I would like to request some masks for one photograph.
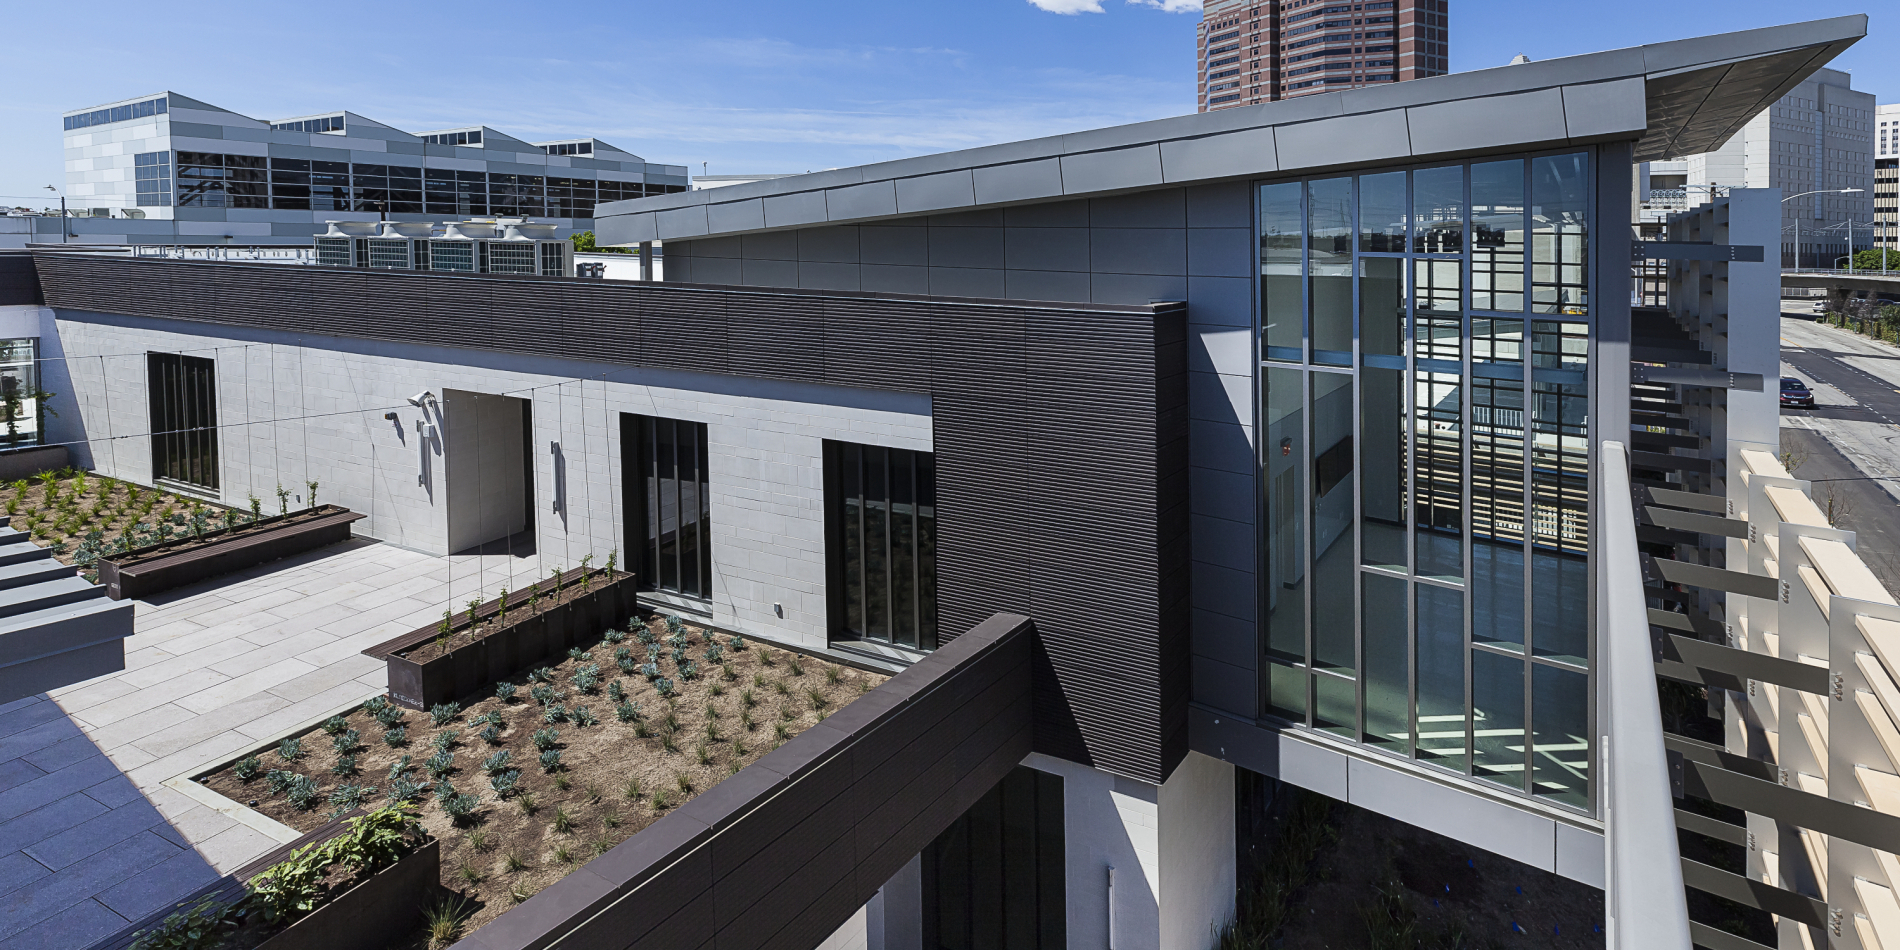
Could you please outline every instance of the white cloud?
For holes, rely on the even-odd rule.
[[[1031,4],[1044,11],[1067,15],[1073,15],[1081,13],[1105,13],[1100,0],[1028,0]],[[1165,2],[1174,3],[1182,2],[1182,0],[1165,0]]]
[[[1203,7],[1202,0],[1126,0],[1131,5],[1139,5],[1146,6],[1172,13],[1183,13],[1200,12]]]

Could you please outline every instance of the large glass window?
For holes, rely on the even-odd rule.
[[[1575,152],[1260,185],[1261,311],[1260,451],[1262,708],[1269,715],[1572,807],[1589,807],[1591,661],[1589,420],[1591,158]]]
[[[216,416],[215,362],[211,359],[168,353],[148,353],[148,398],[152,439],[152,456],[154,479],[215,491],[219,486],[218,434]]]
[[[170,151],[135,154],[136,202],[141,207],[164,207],[173,205],[173,183]]]
[[[1060,950],[1067,947],[1063,781],[1059,776],[1019,766],[922,851],[923,946],[929,950]]]
[[[712,595],[710,504],[707,469],[707,426],[703,423],[623,414],[621,418],[624,470],[633,474],[628,480],[629,537],[637,547],[636,561],[643,588],[703,599]]]
[[[861,642],[916,651],[931,651],[937,646],[937,622],[935,560],[936,524],[934,459],[929,453],[827,441],[825,451],[829,625],[833,642]]]
[[[0,417],[0,445],[7,447],[40,444],[43,434],[41,400],[45,397],[39,390],[37,366],[37,338],[0,339]]]

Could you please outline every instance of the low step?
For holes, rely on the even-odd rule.
[[[104,588],[77,577],[66,577],[33,585],[0,591],[0,618],[106,596]]]
[[[77,569],[73,566],[63,564],[51,557],[0,565],[0,590],[11,589],[77,575]]]
[[[0,526],[0,544],[11,544],[31,541],[29,532],[8,527]]]
[[[52,559],[51,552],[23,539],[15,543],[0,544],[0,565],[11,564],[41,559]]]

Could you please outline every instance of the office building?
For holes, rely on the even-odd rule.
[[[1448,72],[1448,0],[1379,0],[1375,2],[1341,3],[1311,0],[1206,0],[1197,30],[1198,111],[1204,112],[1320,93],[1441,75]]]
[[[571,230],[588,230],[596,203],[686,190],[687,168],[656,164],[591,137],[530,143],[482,125],[412,134],[349,112],[271,120],[255,119],[168,91],[68,113],[63,117],[67,205],[86,217],[81,239],[89,242],[306,244],[332,220],[359,221],[439,222],[475,216],[521,217]]]
[[[1874,190],[1875,246],[1891,250],[1900,250],[1900,104],[1878,105],[1876,112]]]
[[[1848,72],[1823,68],[1785,94],[1771,108],[1752,118],[1720,150],[1688,157],[1687,185],[1691,202],[1706,200],[1713,188],[1779,188],[1784,196],[1781,258],[1787,266],[1799,265],[1830,267],[1849,252],[1850,237],[1855,247],[1870,247],[1874,208],[1875,96],[1852,88]]]
[[[902,672],[463,938],[463,950],[553,947],[1206,950],[1235,911],[1244,789],[1276,778],[1606,893],[1610,949],[1750,946],[1716,931],[1734,911],[1776,916],[1781,946],[1900,946],[1900,718],[1895,603],[1776,459],[1777,287],[1775,195],[1743,188],[1670,218],[1667,245],[1632,245],[1634,168],[1721,149],[1742,123],[1866,35],[1858,15],[1513,66],[1217,116],[1197,115],[616,203],[595,211],[603,244],[668,248],[663,282],[166,260],[44,249],[32,253],[59,362],[45,387],[72,400],[50,426],[105,475],[148,482],[149,354],[200,353],[196,393],[221,448],[196,487],[227,503],[305,479],[357,513],[362,534],[439,555],[507,537],[528,510],[537,549],[570,564],[620,554],[649,604],[768,645]],[[1718,721],[1714,738],[1665,733],[1657,677],[1703,689],[1683,709]],[[1664,305],[1633,307],[1631,261],[1672,254]],[[1677,825],[1722,847],[1725,867],[1681,858]],[[1745,905],[1692,923],[1685,886]],[[357,682],[336,705],[375,695]]]

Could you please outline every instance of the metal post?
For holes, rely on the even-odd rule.
[[[1691,944],[1674,811],[1638,553],[1629,483],[1627,448],[1619,441],[1601,442],[1602,573],[1606,597],[1605,671],[1608,680],[1607,729],[1599,733],[1605,774],[1606,922],[1609,950],[1689,950]]]
[[[640,242],[638,246],[640,275],[639,279],[643,281],[653,281],[653,242]]]

